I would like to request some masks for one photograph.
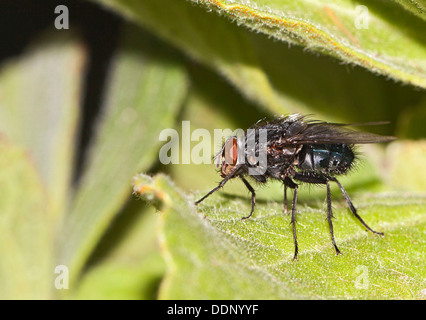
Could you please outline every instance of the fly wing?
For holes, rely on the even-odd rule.
[[[391,136],[383,136],[371,133],[359,132],[346,128],[342,125],[338,125],[324,122],[311,122],[306,125],[303,130],[296,134],[287,138],[285,142],[293,144],[336,144],[340,143],[349,144],[361,144],[378,143],[391,141],[397,139]]]
[[[344,124],[342,123],[334,123],[326,122],[324,123],[336,126],[346,126],[344,127],[353,126],[372,126],[381,125],[390,124],[390,121],[374,121],[376,122],[371,122],[353,123]]]

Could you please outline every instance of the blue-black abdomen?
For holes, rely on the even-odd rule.
[[[298,169],[336,174],[341,174],[346,172],[351,166],[355,157],[353,150],[350,146],[343,144],[320,144],[316,145],[304,145],[298,156],[299,164],[297,165]]]

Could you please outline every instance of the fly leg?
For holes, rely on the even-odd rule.
[[[283,209],[283,213],[286,214],[288,213],[288,208],[287,193],[287,189],[289,188],[294,189],[295,187],[295,183],[287,176],[283,175],[282,178],[282,180],[284,184],[284,192]]]
[[[295,251],[294,255],[293,260],[297,260],[298,252],[298,247],[296,231],[296,211],[297,199],[298,185],[295,184],[294,190],[294,194],[292,207],[292,211],[291,222],[293,226],[293,237],[294,241]]]
[[[327,220],[328,220],[331,237],[331,239],[337,255],[341,254],[341,253],[336,244],[334,237],[333,227],[332,220],[333,216],[332,213],[331,198],[331,194],[329,182],[330,181],[326,180],[327,192]]]
[[[287,188],[288,188],[286,184],[284,184],[284,201],[283,205],[284,209],[284,214],[287,214],[288,210],[287,201]]]
[[[359,215],[350,198],[346,191],[337,179],[331,176],[326,175],[322,175],[312,176],[296,173],[293,178],[296,180],[309,183],[320,184],[327,184],[327,218],[329,223],[331,238],[337,254],[341,254],[335,243],[332,223],[331,196],[330,188],[329,183],[331,181],[336,182],[340,189],[343,195],[347,202],[349,208],[352,213],[361,223],[366,229],[373,233],[384,236],[384,234],[380,232],[375,231],[368,226],[365,222]]]
[[[349,208],[352,213],[361,223],[366,229],[375,234],[377,234],[383,236],[384,236],[384,233],[380,232],[378,232],[370,228],[359,215],[351,200],[349,196],[346,191],[340,183],[336,178],[331,177],[330,180],[336,182],[340,189],[343,195],[347,202]]]
[[[285,199],[284,203],[286,208],[287,201],[286,196],[286,187],[290,187],[290,188],[294,189],[294,193],[292,205],[291,218],[291,222],[293,230],[293,237],[295,250],[293,260],[297,260],[298,256],[298,246],[296,228],[296,209],[297,203],[298,189],[298,185],[292,181],[289,177],[286,176],[283,180],[285,189]]]
[[[255,205],[255,191],[249,183],[244,177],[241,177],[242,180],[247,188],[251,193],[252,194],[251,203],[251,210],[249,215],[245,217],[242,218],[242,220],[243,220],[247,219],[251,217],[254,211]]]
[[[241,167],[236,167],[234,170],[221,181],[218,186],[213,189],[200,199],[193,204],[197,205],[200,203],[212,194],[217,191],[224,186],[226,182],[237,175],[240,168]]]
[[[333,218],[331,200],[331,192],[329,182],[331,177],[325,175],[319,176],[310,176],[297,173],[296,175],[295,173],[294,179],[308,183],[322,184],[326,184],[327,190],[327,219],[329,226],[330,234],[332,243],[335,249],[336,255],[337,255],[341,254],[340,250],[339,250],[335,241],[334,234],[332,219]]]

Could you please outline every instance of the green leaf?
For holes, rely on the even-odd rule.
[[[426,20],[426,2],[423,0],[392,0],[399,4],[405,9],[409,11],[413,14],[423,19],[424,20]]]
[[[260,0],[247,3],[243,1],[233,0],[194,0],[194,2],[201,3],[245,25],[251,29],[265,33],[273,37],[303,46],[315,51],[323,52],[347,62],[354,63],[375,72],[419,86],[426,87],[426,49],[425,44],[424,21],[419,20],[402,10],[396,5],[390,2],[368,1],[362,7],[352,1],[318,1],[314,3],[306,1]]]
[[[402,197],[397,194],[370,194],[356,195],[353,199],[365,221],[376,230],[384,232],[386,237],[380,237],[366,232],[348,211],[344,200],[335,194],[334,207],[334,230],[337,243],[344,255],[336,256],[330,240],[324,208],[307,205],[301,198],[298,206],[297,225],[300,254],[298,261],[292,261],[294,247],[289,215],[282,215],[281,200],[259,199],[254,216],[248,220],[240,220],[250,209],[249,197],[243,198],[221,191],[201,203],[197,212],[191,203],[203,194],[197,192],[196,197],[183,195],[166,176],[161,175],[151,178],[145,175],[137,175],[134,180],[134,191],[154,204],[161,210],[162,222],[161,238],[164,257],[168,266],[168,272],[160,291],[160,299],[251,299],[316,298],[410,299],[421,298],[425,284],[424,276],[426,268],[422,260],[426,252],[424,233],[426,222],[424,211],[426,197],[410,195]]]
[[[132,199],[125,207],[99,243],[87,266],[77,289],[71,292],[71,297],[77,299],[155,299],[158,285],[165,272],[165,266],[157,247],[157,234],[158,216],[152,207],[143,202]]]
[[[25,148],[29,151],[48,191],[53,213],[58,216],[62,213],[70,190],[70,182],[74,157],[74,147],[76,143],[76,131],[81,93],[82,72],[87,56],[86,50],[80,41],[74,36],[55,33],[49,33],[38,39],[32,47],[28,49],[22,57],[6,64],[0,74],[1,91],[0,96],[0,131],[16,144]]]
[[[106,263],[98,266],[87,272],[79,285],[77,290],[73,292],[72,298],[82,300],[108,300],[112,299],[141,300],[152,300],[156,298],[155,293],[155,289],[164,274],[164,263],[159,253],[152,253],[147,256],[137,265],[130,265],[114,263]]]
[[[183,49],[191,56],[215,68],[235,85],[243,90],[244,94],[249,98],[260,103],[269,109],[277,113],[283,112],[284,108],[272,88],[266,75],[257,67],[258,61],[252,46],[244,30],[231,25],[231,30],[228,21],[211,14],[207,14],[204,9],[200,9],[185,1],[166,0],[154,1],[112,0],[100,0],[100,2],[112,7],[142,25],[146,26],[169,42]]]
[[[148,170],[157,159],[158,136],[162,129],[173,126],[176,114],[185,96],[187,85],[185,72],[177,62],[174,52],[164,51],[161,43],[136,28],[127,28],[123,43],[115,55],[110,78],[108,79],[106,105],[99,124],[86,168],[71,206],[69,217],[65,224],[65,229],[61,237],[59,262],[68,266],[70,270],[70,284],[75,280],[86,260],[112,220],[130,195],[132,175],[139,170]]]
[[[1,182],[0,213],[0,241],[1,250],[0,269],[1,297],[5,299],[46,299],[54,296],[55,265],[54,250],[55,238],[70,189],[70,185],[74,156],[74,151],[81,90],[82,71],[87,57],[86,49],[75,35],[68,33],[64,36],[50,32],[37,39],[25,53],[13,60],[5,62],[0,73],[1,88],[0,93],[0,178]]]
[[[418,22],[407,13],[395,13],[395,8],[387,10],[387,5],[382,3],[386,13],[382,14],[378,3],[370,8],[370,29],[353,31],[355,4],[349,1],[342,2],[342,7],[335,5],[326,6],[321,3],[286,1],[274,2],[262,1],[255,10],[248,5],[233,4],[220,1],[208,2],[213,10],[217,9],[222,16],[206,11],[207,1],[198,1],[202,6],[181,0],[136,1],[132,0],[98,0],[149,29],[188,54],[225,77],[247,98],[263,107],[268,113],[283,114],[291,112],[312,113],[326,120],[360,122],[386,119],[394,122],[403,105],[409,107],[420,99],[422,94],[409,87],[402,87],[377,76],[377,72],[424,87],[426,54],[421,31],[425,25],[417,26]],[[279,21],[283,20],[287,23],[269,31],[281,40],[296,42],[313,52],[325,51],[343,61],[361,65],[374,74],[359,68],[351,68],[327,57],[309,54],[294,45],[290,50],[288,44],[270,39],[268,31],[260,28],[273,20]],[[329,16],[331,14],[348,24],[354,36],[365,40],[367,48],[354,47]],[[251,32],[245,26],[268,33],[266,35]],[[312,25],[305,21],[306,14],[314,17]],[[288,22],[294,18],[297,33],[293,38],[293,24]],[[408,19],[407,30],[397,28]],[[282,11],[271,19],[271,11]],[[330,41],[336,35],[335,46]],[[262,11],[267,5],[270,10]],[[401,18],[404,22],[396,23]],[[290,11],[294,17],[289,18]]]
[[[15,146],[1,136],[0,141],[0,183],[1,187],[0,202],[0,250],[1,254],[0,265],[0,299],[46,299],[51,297],[54,281],[53,253],[52,249],[53,235],[53,217],[46,192],[31,160],[24,150]]]

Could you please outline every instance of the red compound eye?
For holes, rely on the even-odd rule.
[[[227,141],[224,150],[224,156],[227,164],[234,165],[236,165],[238,157],[237,140],[236,138],[232,138]]]

